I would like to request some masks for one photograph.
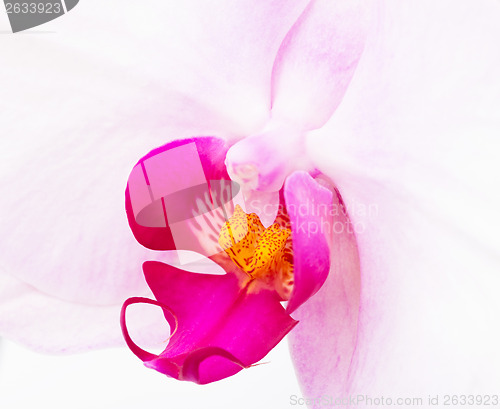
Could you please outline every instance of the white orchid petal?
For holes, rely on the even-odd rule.
[[[113,346],[126,346],[121,333],[119,323],[121,303],[107,306],[100,306],[68,302],[43,293],[15,278],[7,274],[0,274],[0,332],[4,336],[37,351],[48,353],[72,353]],[[138,344],[148,347],[155,347],[160,345],[168,338],[169,330],[165,323],[161,310],[151,308],[137,307],[129,312],[127,318],[135,340]]]
[[[315,163],[333,179],[344,198],[354,224],[359,226],[357,237],[361,262],[361,300],[358,337],[347,381],[342,385],[335,384],[336,377],[324,376],[336,370],[328,360],[320,367],[309,367],[303,352],[294,351],[305,393],[312,397],[341,389],[369,395],[415,396],[436,393],[493,393],[500,379],[497,349],[500,339],[496,318],[500,312],[497,290],[500,283],[498,234],[500,198],[497,191],[499,170],[497,137],[500,126],[500,84],[497,73],[500,68],[500,51],[495,41],[499,36],[500,3],[491,1],[458,4],[450,1],[437,4],[429,1],[411,4],[388,0],[380,11],[354,78],[342,103],[326,126],[309,136],[309,151]],[[307,354],[330,354],[335,343],[325,326],[315,328],[324,339],[323,347]],[[302,308],[318,308],[313,301]],[[326,308],[329,300],[319,300]]]

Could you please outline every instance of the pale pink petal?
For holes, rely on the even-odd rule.
[[[364,53],[346,96],[328,124],[309,138],[309,151],[318,166],[334,180],[345,202],[355,229],[361,264],[361,299],[358,340],[347,378],[334,377],[335,365],[329,358],[323,364],[313,368],[305,364],[301,350],[305,345],[294,344],[294,354],[305,395],[316,396],[346,389],[353,393],[392,396],[425,396],[438,393],[492,393],[500,381],[498,346],[500,339],[497,322],[500,309],[498,294],[499,281],[498,234],[500,198],[498,194],[498,134],[500,127],[500,84],[497,73],[500,69],[499,29],[500,3],[492,1],[468,3],[426,1],[413,5],[389,0],[378,12]],[[323,339],[322,347],[312,352],[313,360],[339,353],[335,332],[328,328],[339,324],[330,315],[313,327]],[[334,297],[321,300],[323,308],[329,309]],[[306,303],[302,308],[313,313],[318,306]]]
[[[43,293],[13,277],[6,274],[0,274],[0,333],[5,337],[37,351],[48,353],[70,353],[81,352],[99,348],[125,345],[119,323],[121,304],[102,306],[68,302]],[[151,308],[143,309],[135,308],[129,312],[128,321],[134,337],[142,345],[153,347],[160,345],[168,336],[169,332],[161,313]],[[148,292],[144,296],[151,296]]]
[[[273,70],[271,89],[272,95],[271,121],[248,137],[240,141],[230,148],[226,161],[230,177],[245,188],[263,191],[277,191],[282,187],[285,177],[295,170],[311,170],[304,146],[304,131],[320,127],[327,121],[339,104],[354,73],[363,49],[367,27],[365,4],[359,1],[343,0],[334,2],[327,0],[312,0],[285,38],[277,55]]]
[[[77,47],[86,53],[99,59],[96,63],[113,65],[115,69],[127,71],[131,83],[149,91],[141,100],[156,99],[158,106],[148,115],[151,120],[167,124],[167,118],[183,117],[186,127],[192,128],[194,123],[207,119],[197,116],[193,108],[212,111],[214,116],[208,120],[212,124],[216,123],[230,136],[246,136],[269,117],[271,73],[276,55],[285,36],[308,4],[310,0],[261,2],[224,0],[215,2],[208,2],[201,0],[187,0],[179,2],[157,0],[147,6],[142,3],[127,3],[126,7],[120,0],[107,1],[105,5],[97,0],[88,0],[86,4],[53,26],[62,34],[56,40],[72,49]],[[163,112],[163,117],[156,117],[157,112]],[[171,99],[177,93],[177,99]]]
[[[309,5],[285,38],[277,57],[273,71],[272,96],[272,114],[274,118],[289,121],[301,129],[315,129],[321,127],[329,118],[340,102],[353,75],[363,50],[367,26],[366,12],[367,3],[357,0],[313,0]]]

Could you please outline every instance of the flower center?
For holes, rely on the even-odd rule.
[[[265,229],[256,213],[246,214],[239,205],[236,205],[234,213],[224,225],[221,230],[218,241],[220,245],[235,264],[253,278],[258,278],[264,280],[273,285],[284,301],[289,298],[293,285],[293,264],[291,230],[287,227],[281,227],[278,222]]]

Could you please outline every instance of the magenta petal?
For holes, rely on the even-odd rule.
[[[287,307],[287,312],[291,313],[318,291],[324,283],[328,275],[330,264],[330,254],[327,237],[332,234],[333,219],[331,214],[332,206],[332,192],[318,183],[307,172],[295,172],[286,179],[284,187],[284,196],[287,210],[290,220],[293,236],[294,268],[294,288]]]
[[[133,169],[129,177],[126,192],[126,208],[129,224],[136,239],[145,247],[155,250],[170,250],[178,248],[175,243],[169,219],[182,219],[182,209],[175,207],[175,203],[182,203],[184,207],[188,197],[192,202],[199,198],[205,201],[205,196],[210,196],[208,181],[229,180],[224,161],[228,148],[224,140],[214,137],[198,137],[174,141],[152,151],[142,158]],[[171,198],[170,204],[175,208],[168,212],[169,204],[167,197]],[[179,200],[175,195],[182,195],[183,200]],[[198,250],[200,249],[182,248],[189,250]]]
[[[169,307],[174,313],[178,321],[178,332],[170,339],[169,348],[172,352],[183,352],[186,347],[195,347],[210,330],[216,322],[221,320],[237,299],[240,289],[237,278],[234,274],[217,275],[193,273],[159,262],[149,261],[143,264],[145,278],[155,297],[159,302]],[[184,339],[178,339],[191,326],[198,330]],[[172,327],[172,322],[167,313],[165,317]]]
[[[159,262],[145,262],[144,269],[146,279],[160,305],[167,306],[166,319],[172,324],[172,311],[178,323],[177,329],[170,340],[168,346],[158,357],[137,349],[132,351],[143,360],[146,365],[174,378],[204,384],[219,380],[232,375],[262,359],[297,323],[285,311],[274,292],[263,290],[257,291],[250,282],[240,283],[235,274],[217,275],[190,273]]]
[[[210,378],[200,376],[200,372],[204,375],[209,374],[213,380],[222,379],[233,374],[246,367],[244,363],[227,351],[218,347],[204,347],[195,351],[188,356],[184,363],[182,374],[183,379],[202,384],[210,383]]]

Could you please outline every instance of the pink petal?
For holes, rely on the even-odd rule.
[[[290,221],[292,230],[294,262],[294,286],[292,294],[287,306],[287,312],[291,313],[318,291],[324,283],[328,275],[330,263],[330,251],[328,246],[327,237],[333,233],[332,214],[332,192],[320,185],[306,172],[295,172],[286,179],[284,190],[284,197],[287,211]]]
[[[273,70],[272,95],[272,114],[273,118],[295,124],[298,128],[307,130],[321,127],[329,118],[341,101],[355,70],[364,46],[367,26],[366,13],[367,6],[364,2],[356,0],[318,0],[312,1],[287,35],[279,51]]]
[[[134,345],[131,350],[150,367],[177,379],[188,380],[203,384],[219,380],[232,375],[262,359],[297,323],[285,311],[275,293],[265,290],[255,292],[246,283],[242,286],[235,274],[231,273],[221,276],[190,273],[162,263],[148,262],[144,264],[145,276],[161,306],[166,309],[166,318],[172,327],[178,322],[178,328],[170,340],[166,349],[156,358]],[[127,339],[126,325],[123,320],[124,335]]]
[[[361,298],[358,341],[345,386],[353,393],[416,396],[448,392],[467,394],[486,393],[495,389],[500,381],[498,346],[500,335],[496,329],[500,307],[497,290],[499,286],[498,233],[500,199],[498,195],[498,139],[500,103],[500,86],[497,73],[500,68],[500,51],[498,47],[500,8],[496,2],[480,1],[470,4],[424,2],[411,6],[390,0],[380,13],[355,76],[342,104],[324,129],[310,137],[309,149],[318,166],[335,181],[350,212],[352,223],[360,227],[356,234],[361,262]],[[299,364],[305,394],[315,396],[336,391],[338,378],[325,376],[332,369],[329,361],[314,371]],[[324,327],[337,325],[330,315],[314,329],[324,336],[322,347],[313,353],[315,360],[336,352],[335,332],[321,332]],[[328,309],[334,299],[323,298],[322,307]],[[294,355],[303,347],[296,344]]]
[[[353,75],[364,46],[367,25],[365,13],[366,5],[360,1],[346,0],[336,1],[319,0],[311,2],[287,35],[280,48],[273,68],[272,87],[272,121],[256,131],[230,148],[226,161],[230,177],[243,186],[243,189],[252,189],[267,192],[280,190],[286,176],[296,170],[310,170],[310,165],[304,147],[304,131],[321,127],[329,118],[340,102]]]

